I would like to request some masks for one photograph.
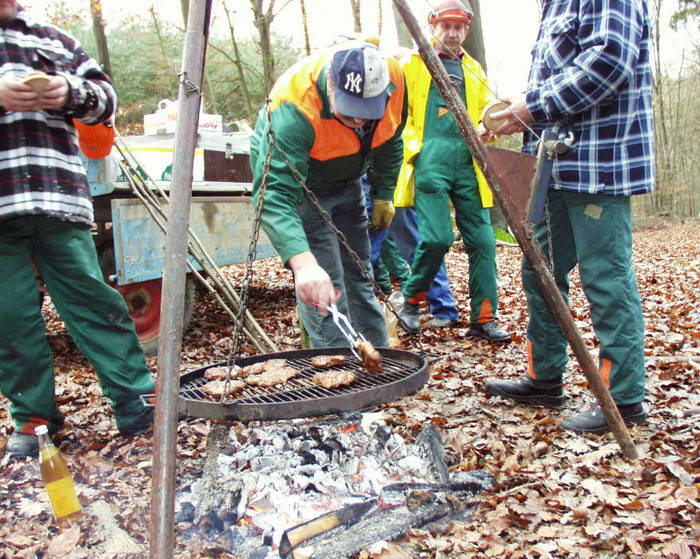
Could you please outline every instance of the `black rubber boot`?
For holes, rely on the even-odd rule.
[[[560,425],[564,428],[578,434],[595,433],[599,434],[609,432],[610,428],[600,406],[594,405],[593,407],[577,415],[564,420]],[[624,421],[627,426],[646,423],[647,415],[641,403],[637,403],[626,405],[618,405],[618,409]]]
[[[404,330],[411,334],[417,334],[420,329],[420,308],[418,304],[411,304],[406,301],[400,314],[400,324]]]
[[[495,343],[508,343],[512,340],[510,334],[499,328],[495,321],[491,321],[483,324],[472,324],[467,334],[474,337],[479,337]]]
[[[492,380],[486,382],[486,391],[490,394],[510,399],[520,403],[525,403],[534,404],[547,407],[558,407],[564,404],[565,399],[563,393],[561,380],[544,382],[535,380],[524,374],[518,381]]]
[[[18,459],[29,457],[37,457],[39,453],[38,438],[34,435],[15,432],[11,435],[5,450],[11,458]]]
[[[120,419],[119,426],[119,431],[122,436],[127,437],[131,437],[145,433],[152,425],[154,420],[154,408],[144,408],[144,411],[140,414],[125,417]]]

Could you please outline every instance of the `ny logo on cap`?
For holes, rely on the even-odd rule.
[[[346,91],[357,93],[361,93],[361,89],[362,75],[354,72],[349,72],[351,73],[346,74],[346,81],[344,87]]]

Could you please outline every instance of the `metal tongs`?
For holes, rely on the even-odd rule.
[[[337,309],[337,307],[334,302],[327,307],[332,317],[333,321],[340,331],[349,342],[351,351],[362,363],[364,360],[357,350],[358,344],[361,342],[367,342],[366,338],[361,334],[358,334],[351,325],[347,317]]]

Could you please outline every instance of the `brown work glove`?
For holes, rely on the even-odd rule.
[[[370,224],[370,230],[373,232],[381,232],[387,230],[395,214],[395,209],[392,201],[374,199],[373,201],[372,214]]]

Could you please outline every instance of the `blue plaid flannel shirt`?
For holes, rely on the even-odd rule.
[[[555,158],[551,188],[582,193],[614,195],[630,195],[650,192],[654,185],[653,122],[651,71],[649,56],[650,34],[648,0],[544,0],[542,19],[537,42],[532,52],[532,63],[526,95],[528,108],[535,121],[532,128],[539,136],[545,128],[571,130],[574,135],[574,143],[570,151]],[[536,154],[538,140],[531,132],[525,131],[523,151]]]

